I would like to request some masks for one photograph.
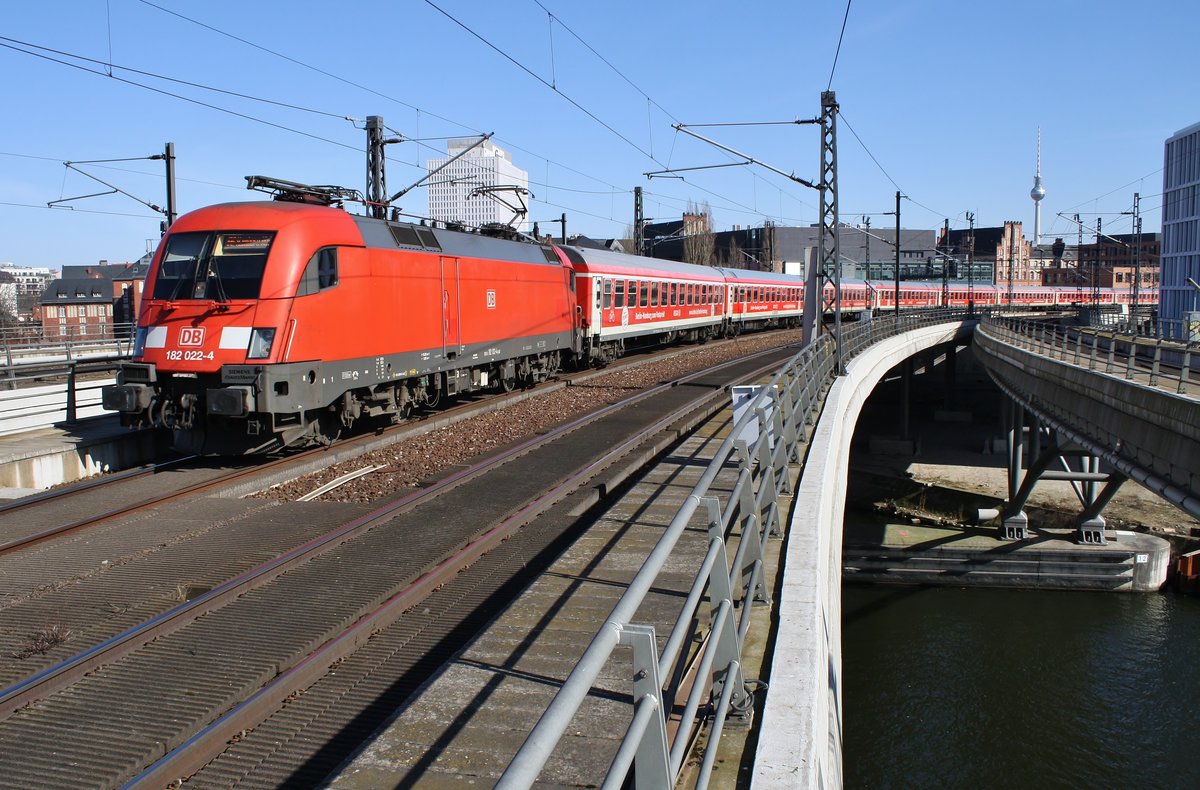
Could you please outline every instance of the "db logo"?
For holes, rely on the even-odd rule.
[[[488,289],[486,293],[486,305],[488,309],[495,309],[497,305],[496,295],[496,291]]]
[[[180,329],[179,344],[181,346],[198,347],[203,345],[205,331],[203,327],[185,327]]]

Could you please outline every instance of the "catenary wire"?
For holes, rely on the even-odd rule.
[[[845,12],[838,41],[827,87],[827,91],[831,90],[833,80],[837,65],[841,47],[846,27],[851,4],[852,0],[847,0]]]
[[[413,110],[466,129],[473,129],[470,125],[464,124],[426,110],[394,97],[380,92],[366,86],[282,53],[169,9],[148,0],[138,0],[143,4],[218,34],[224,36],[302,67],[381,97]],[[609,186],[615,192],[619,191],[628,192],[609,182],[550,159],[513,143],[506,139],[501,139],[506,145],[583,177]],[[454,20],[458,24],[497,51],[544,84],[544,80],[518,62],[472,31],[460,22]],[[621,137],[642,153],[649,155],[638,146],[625,138],[562,92],[556,90],[560,95]],[[683,180],[691,186],[709,195],[725,200],[731,200],[727,196],[719,194],[691,181]],[[741,207],[742,211],[753,216],[761,216],[765,213],[734,201],[730,201]],[[428,3],[433,7],[452,19],[449,15],[433,4]],[[418,168],[418,166],[401,161],[401,164]],[[564,25],[573,36],[580,37]],[[548,184],[546,188],[556,188]],[[651,156],[652,161],[658,161]],[[569,191],[567,187],[562,190]],[[655,102],[656,106],[662,106]],[[753,177],[758,178],[757,173]]]

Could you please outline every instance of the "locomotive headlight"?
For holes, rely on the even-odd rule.
[[[139,357],[143,356],[145,349],[148,329],[140,326],[136,328],[135,335],[132,357]]]
[[[276,331],[276,328],[254,328],[251,334],[247,356],[247,359],[264,359],[270,356]]]

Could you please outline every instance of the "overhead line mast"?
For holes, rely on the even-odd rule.
[[[821,202],[821,231],[819,239],[818,260],[807,265],[805,304],[803,320],[803,344],[811,343],[825,323],[824,312],[833,307],[832,325],[836,351],[838,374],[844,372],[840,339],[841,317],[841,275],[837,189],[837,160],[836,117],[840,109],[834,91],[826,91],[821,94],[821,116],[815,119],[766,122],[691,124],[674,124],[673,128],[710,144],[719,149],[746,159],[742,164],[756,164],[802,185],[819,191]],[[694,132],[688,127],[773,125],[808,124],[821,125],[820,175],[818,183],[801,178]],[[732,166],[726,164],[698,167],[674,168],[644,173],[649,178],[682,171]],[[824,296],[824,285],[832,285],[832,295],[827,301]]]

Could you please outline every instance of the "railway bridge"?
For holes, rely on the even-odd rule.
[[[656,463],[661,468],[612,498],[605,515],[460,653],[450,659],[328,782],[334,787],[408,786],[424,778],[519,787],[536,784],[621,786],[630,770],[638,787],[669,787],[685,771],[687,786],[733,785],[728,767],[741,763],[758,788],[841,786],[841,586],[845,564],[842,535],[851,439],[868,397],[895,370],[907,377],[913,359],[953,367],[956,351],[973,340],[977,357],[1012,401],[1007,426],[1008,500],[993,534],[1018,548],[1029,527],[1023,505],[1036,479],[1069,480],[1080,495],[1078,551],[1111,551],[1102,509],[1121,482],[1131,477],[1194,516],[1199,516],[1200,408],[1187,351],[1111,335],[1049,329],[1047,323],[944,313],[869,320],[843,326],[842,372],[831,340],[821,337],[758,387],[740,407],[704,424]],[[249,771],[251,738],[246,736],[211,766],[216,773]],[[331,699],[314,684],[279,713],[282,719],[301,718]],[[690,761],[692,725],[707,709],[710,715],[707,742],[719,745]],[[772,624],[777,626],[770,656],[753,656]],[[729,757],[726,741],[757,742]],[[572,514],[593,505],[568,499],[562,506]],[[754,738],[721,738],[749,727]],[[271,741],[273,720],[258,728]]]
[[[769,659],[766,700],[754,724],[756,746],[750,769],[755,788],[827,788],[841,785],[841,615],[842,535],[851,440],[866,399],[883,378],[914,357],[954,359],[955,349],[974,339],[980,362],[1013,401],[1008,442],[1010,498],[1001,518],[998,537],[1018,543],[1028,535],[1023,503],[1036,479],[1070,479],[1081,497],[1077,543],[1105,544],[1103,508],[1122,481],[1132,477],[1195,516],[1200,488],[1194,461],[1200,454],[1200,401],[1189,390],[1189,359],[1174,379],[1163,375],[1161,347],[1144,371],[1138,360],[1139,344],[1112,336],[1051,335],[1039,324],[958,316],[861,323],[845,331],[845,373],[833,377],[833,348],[814,353],[796,376],[821,390],[821,418],[807,428],[810,390],[794,395],[791,384],[775,381],[776,418],[760,408],[761,435],[742,449],[742,456],[757,458],[757,466],[787,477],[778,460],[789,440],[805,446],[797,487],[779,486],[795,498],[784,540],[779,596],[771,604],[778,629]],[[618,645],[634,646],[635,722],[614,759],[616,787],[630,764],[640,786],[668,786],[684,767],[678,741],[670,743],[674,703],[659,692],[657,654],[653,650],[653,627],[639,626],[634,617],[641,598],[620,601],[502,778],[501,788],[522,788],[556,773],[553,760],[561,760],[565,732],[576,727],[586,696]],[[708,639],[716,658],[706,665],[715,710],[709,742],[718,742],[736,715],[744,670],[738,649],[725,645],[719,610]],[[1120,569],[1126,588],[1157,588],[1165,577],[1165,540],[1146,538],[1156,549],[1152,568]],[[760,491],[749,500],[728,492],[728,506],[752,510],[752,537],[769,530],[775,500]],[[685,522],[708,500],[710,529],[715,532],[722,521],[721,507],[697,488],[671,526]],[[688,784],[732,786],[735,777],[712,778],[718,749],[710,749],[692,770]],[[653,555],[628,587],[647,591],[663,561]],[[743,572],[749,579],[742,595],[743,614],[755,598],[755,574]],[[1129,563],[1141,562],[1142,543],[1125,549]],[[1035,449],[1028,470],[1021,452],[1024,447]],[[738,617],[737,633],[744,639],[747,617]],[[1063,472],[1050,472],[1050,460],[1062,460]],[[1063,562],[1088,561],[1076,552]],[[344,773],[340,786],[356,786]],[[731,579],[744,567],[734,562]],[[1068,459],[1085,459],[1076,469]]]
[[[1200,407],[1187,350],[1179,347],[1176,374],[1163,374],[1161,344],[1145,345],[1151,352],[1149,368],[1139,364],[1137,339],[1048,329],[1046,324],[999,319],[920,327],[872,345],[850,362],[846,374],[832,385],[796,494],[799,502],[791,521],[778,610],[779,634],[754,767],[754,787],[828,787],[841,785],[840,643],[843,517],[849,447],[855,422],[868,393],[890,368],[916,353],[957,340],[973,329],[975,354],[1012,403],[1008,424],[1009,496],[1005,511],[982,516],[1001,516],[1001,535],[1017,541],[1027,536],[1028,521],[1022,507],[1036,479],[1067,479],[1076,483],[1082,506],[1078,521],[1080,543],[1104,543],[1103,508],[1122,481],[1131,477],[1195,517],[1200,516]],[[1083,457],[1083,468],[1050,473],[1051,460],[1070,466],[1066,456]],[[1022,477],[1023,447],[1037,450]]]

